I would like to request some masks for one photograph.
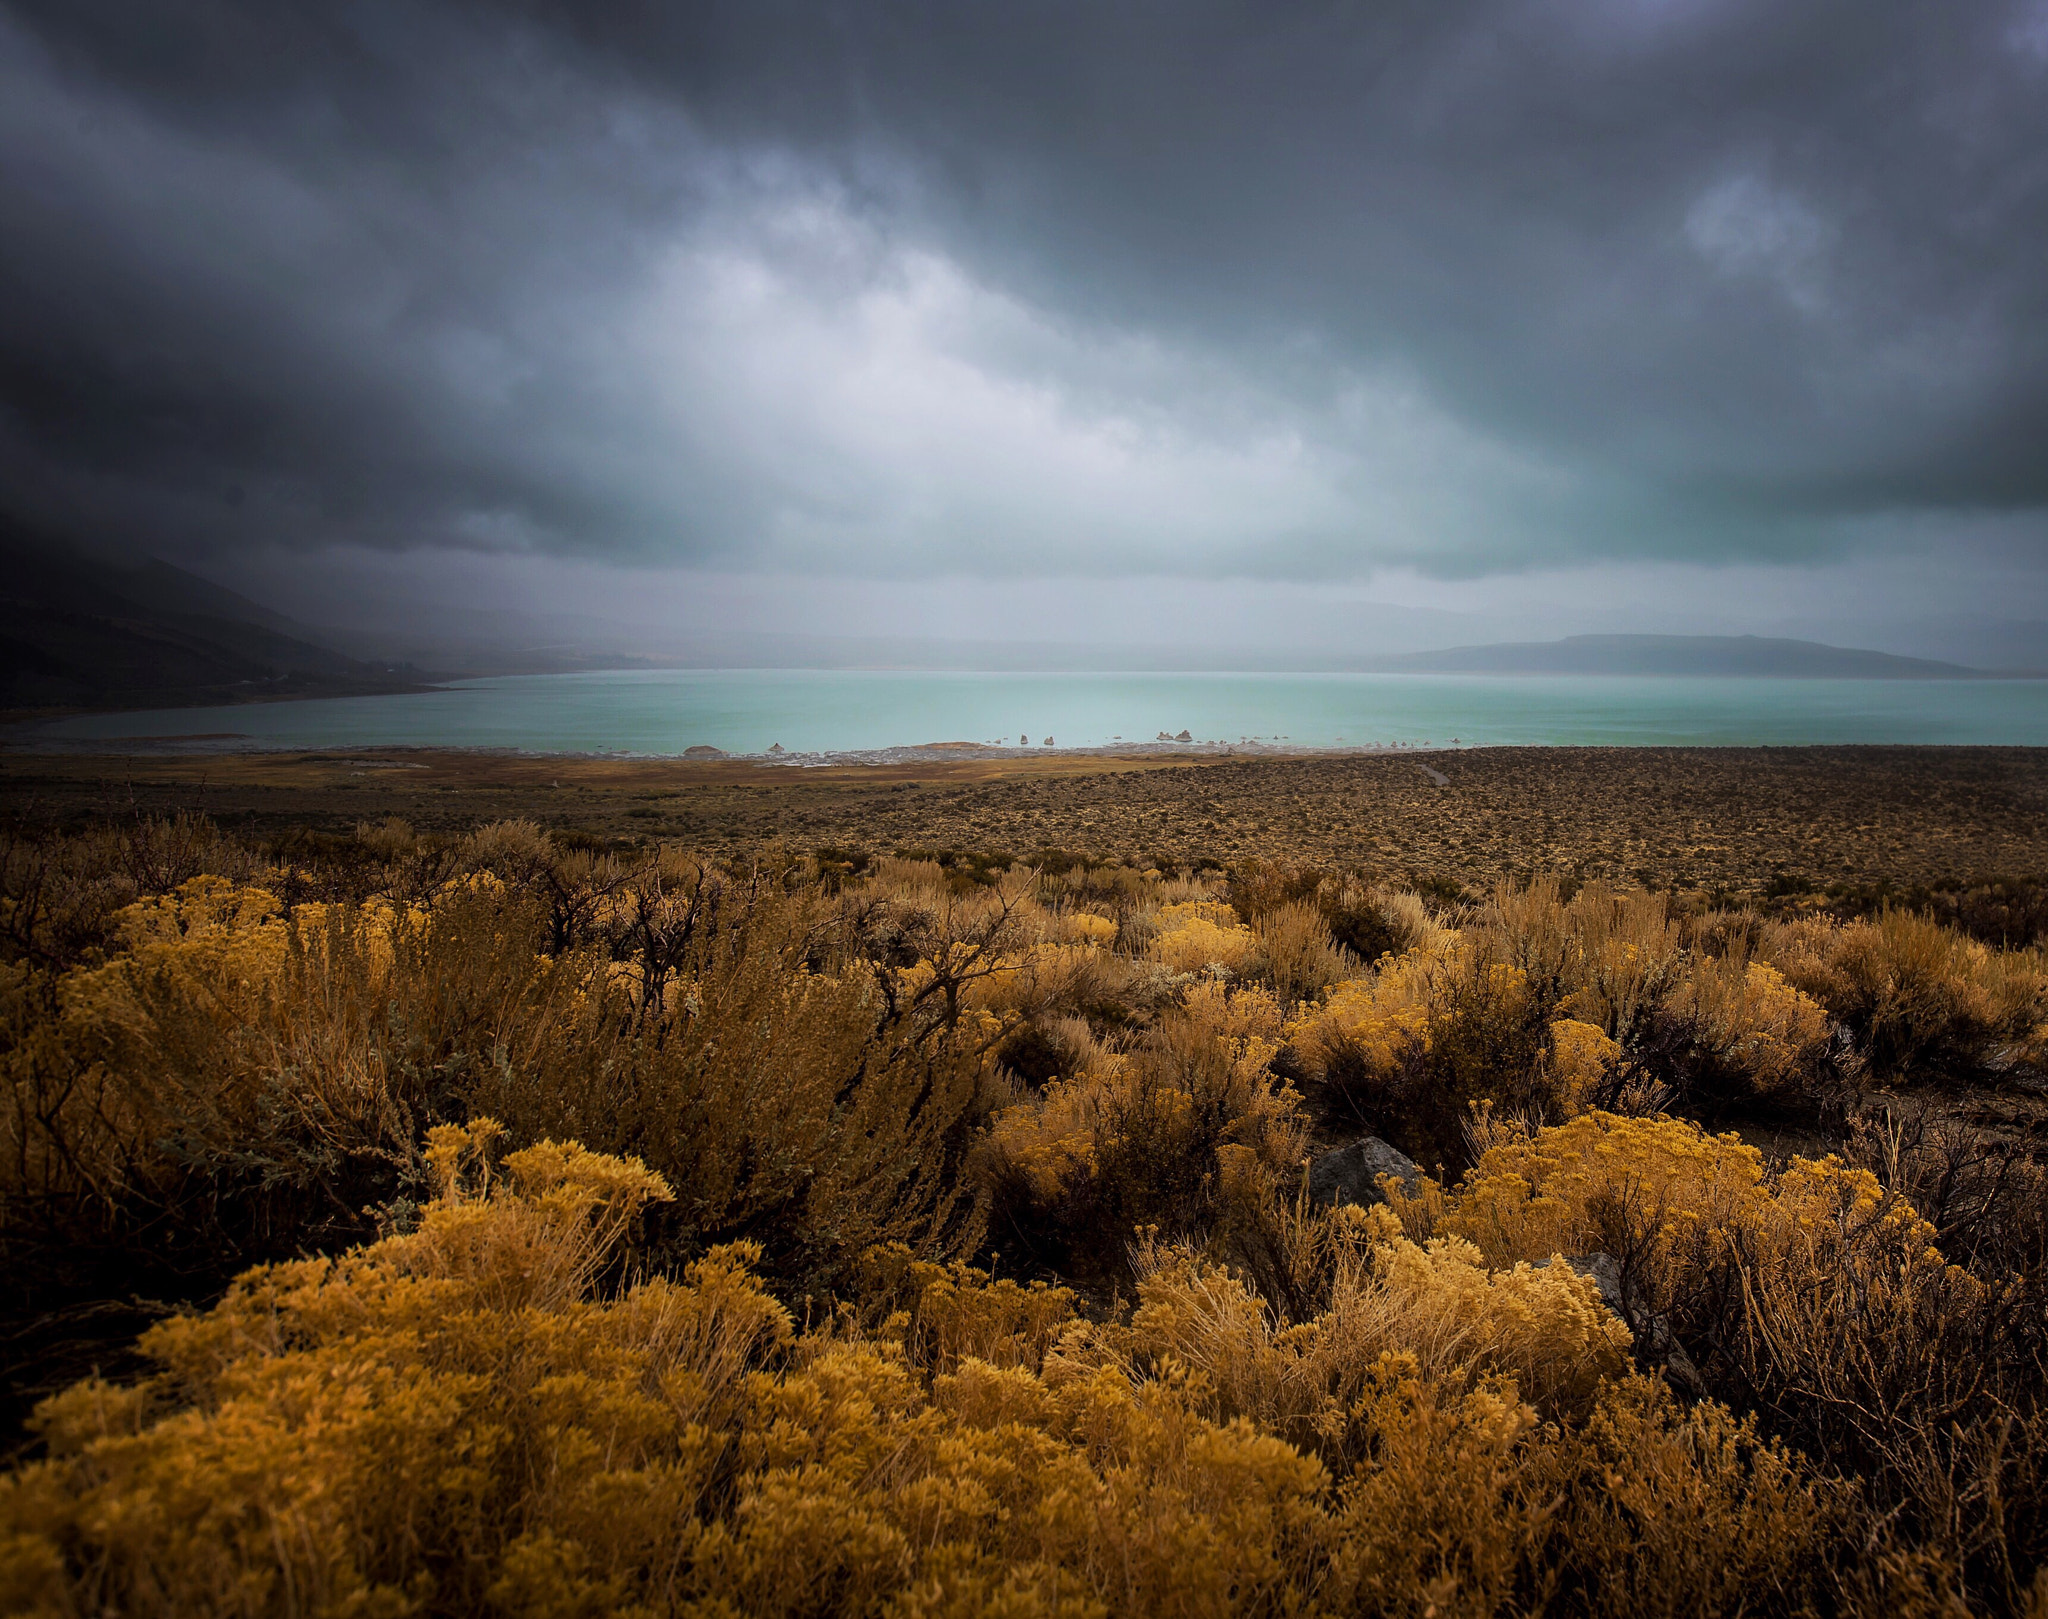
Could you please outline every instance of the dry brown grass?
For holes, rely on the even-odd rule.
[[[1500,876],[1547,872],[1756,895],[1769,887],[1938,884],[1976,877],[2048,877],[2048,751],[1983,748],[1588,749],[1480,749],[1431,756],[1452,785],[1437,788],[1408,760],[1381,757],[1200,761],[1051,758],[809,771],[739,764],[532,758],[428,751],[179,758],[0,757],[0,798],[37,819],[204,809],[225,823],[270,833],[308,826],[334,835],[393,814],[439,834],[521,816],[602,836],[669,839],[704,852],[730,852],[775,840],[886,853],[905,848],[1030,852],[1044,848],[1236,866],[1259,860],[1365,867],[1396,880],[1415,874],[1446,878],[1480,895]]]
[[[1912,1071],[1968,1075],[2002,1050],[2030,1045],[2048,1014],[2048,959],[2039,951],[1997,951],[1913,912],[1888,908],[1871,919],[1838,924],[1825,917],[1776,925],[1763,930],[1759,953],[1855,1032],[1875,1071],[1885,1078]]]

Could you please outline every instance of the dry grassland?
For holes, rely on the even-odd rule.
[[[252,832],[301,826],[338,830],[396,815],[430,832],[516,816],[583,831],[725,853],[776,839],[804,848],[957,849],[1026,855],[1045,849],[1170,861],[1304,860],[1481,884],[1499,874],[1556,871],[1652,885],[1754,891],[1775,880],[1826,885],[1915,884],[2048,873],[2048,751],[2013,748],[1485,749],[1428,756],[1448,785],[1435,785],[1415,758],[1359,757],[1241,760],[1073,757],[807,769],[729,762],[631,761],[420,750],[152,758],[16,756],[0,760],[0,803],[17,818],[58,822],[111,812],[197,809]]]

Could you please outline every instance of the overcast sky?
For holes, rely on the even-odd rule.
[[[273,0],[0,0],[0,501],[56,532],[182,560],[323,623],[451,601],[732,627],[758,621],[881,633],[1344,639],[1350,603],[1405,603],[1494,628],[1785,629],[1933,650],[1926,624],[2048,619],[2048,3],[1728,0],[1073,4],[278,4]]]

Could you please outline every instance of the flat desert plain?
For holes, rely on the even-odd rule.
[[[734,854],[765,843],[877,853],[952,849],[1026,858],[1049,851],[1180,865],[1232,865],[1253,858],[1302,861],[1479,887],[1503,875],[1551,872],[1655,886],[1754,892],[1770,886],[1917,885],[2048,873],[2048,749],[1957,747],[1651,749],[1501,748],[1400,755],[1238,759],[1053,755],[1005,759],[946,756],[897,765],[798,767],[738,761],[631,760],[458,751],[0,756],[0,810],[22,824],[72,823],[110,814],[204,812],[226,827],[261,836],[297,828],[335,832],[396,816],[425,831],[456,832],[493,819],[524,818],[601,837],[677,843],[705,853]]]

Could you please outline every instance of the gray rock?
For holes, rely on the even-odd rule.
[[[1566,1256],[1565,1263],[1574,1273],[1592,1278],[1602,1301],[1611,1312],[1633,1328],[1630,1312],[1625,1301],[1619,1262],[1611,1255],[1601,1251],[1586,1255]]]
[[[1591,1278],[1604,1305],[1632,1331],[1637,1362],[1644,1370],[1661,1372],[1675,1392],[1690,1398],[1703,1398],[1706,1390],[1695,1363],[1675,1337],[1665,1316],[1653,1313],[1627,1298],[1621,1267],[1615,1257],[1602,1251],[1583,1255],[1565,1256],[1565,1264],[1577,1274]]]
[[[1384,1174],[1398,1177],[1411,1195],[1419,1186],[1422,1172],[1412,1160],[1381,1138],[1369,1135],[1349,1145],[1319,1154],[1310,1163],[1308,1185],[1311,1200],[1324,1205],[1353,1204],[1367,1208],[1385,1201],[1379,1182]]]
[[[724,750],[708,745],[699,744],[687,747],[682,755],[687,759],[709,759],[726,757]]]
[[[1193,740],[1191,734],[1188,730],[1184,729],[1173,740],[1180,742],[1190,742]]]

